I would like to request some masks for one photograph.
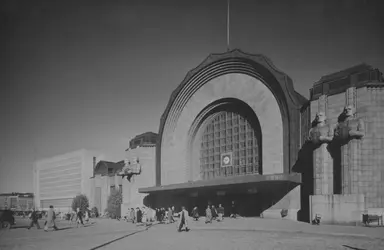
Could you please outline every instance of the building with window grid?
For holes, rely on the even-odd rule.
[[[384,213],[384,166],[384,127],[384,84],[382,72],[364,63],[323,77],[310,88],[310,101],[295,91],[290,77],[278,70],[268,58],[262,55],[247,54],[237,49],[221,54],[212,54],[196,68],[190,71],[180,85],[175,89],[161,118],[156,151],[155,185],[139,188],[139,192],[147,194],[146,201],[153,206],[186,206],[190,209],[197,205],[203,214],[207,204],[222,204],[228,209],[234,201],[239,213],[244,216],[285,217],[295,220],[310,221],[319,213],[325,223],[356,223],[361,220],[361,214],[375,210]],[[341,122],[340,117],[345,106],[350,106],[356,111],[352,119],[362,119],[365,129],[359,125],[365,134],[363,140],[349,139],[347,147],[335,138],[329,147],[316,148],[308,136],[316,114],[321,111],[327,118],[327,125],[334,126]],[[325,192],[318,192],[318,183],[329,189]]]
[[[93,207],[94,203],[94,198],[91,194],[91,177],[93,177],[94,157],[98,159],[103,159],[103,155],[97,152],[82,149],[78,151],[56,156],[51,158],[42,159],[36,162],[34,168],[34,184],[35,206],[40,209],[48,209],[50,205],[53,205],[57,210],[67,212],[71,210],[72,199],[79,194],[84,194],[89,198],[90,207]]]

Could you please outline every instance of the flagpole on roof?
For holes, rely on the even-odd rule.
[[[229,34],[230,30],[230,0],[227,0],[227,51],[230,51],[230,32]]]

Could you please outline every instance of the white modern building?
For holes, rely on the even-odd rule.
[[[40,209],[47,209],[52,204],[57,210],[66,212],[70,211],[73,198],[79,194],[84,194],[89,198],[90,207],[94,207],[94,198],[91,194],[91,178],[93,175],[93,169],[97,161],[103,160],[104,155],[98,152],[83,149],[77,151],[36,161],[34,167],[34,184],[35,206]]]

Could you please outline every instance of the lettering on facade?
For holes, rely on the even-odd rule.
[[[266,175],[266,180],[271,181],[279,181],[284,180],[284,175]]]

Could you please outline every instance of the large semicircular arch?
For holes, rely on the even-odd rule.
[[[258,79],[268,87],[274,96],[279,106],[283,120],[283,132],[284,154],[284,166],[289,166],[291,161],[290,156],[290,138],[289,133],[291,129],[290,126],[291,109],[299,110],[302,104],[293,88],[292,80],[284,73],[278,70],[266,56],[258,54],[258,55],[247,54],[239,50],[234,50],[229,52],[221,54],[212,54],[197,67],[188,72],[186,76],[182,82],[172,93],[166,109],[161,117],[156,150],[156,185],[161,185],[161,149],[164,130],[173,131],[180,115],[184,107],[193,94],[206,83],[215,78],[226,74],[237,73],[245,74]]]

